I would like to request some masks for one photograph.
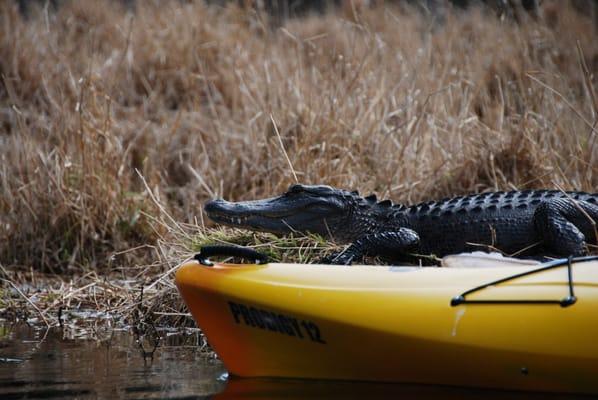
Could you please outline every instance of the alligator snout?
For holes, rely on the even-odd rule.
[[[204,211],[208,214],[217,212],[222,210],[226,201],[222,199],[215,199],[207,202],[204,206]]]

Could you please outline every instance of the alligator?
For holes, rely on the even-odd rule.
[[[596,244],[598,237],[595,222],[598,218],[598,194],[552,190],[531,190],[500,192],[489,192],[420,203],[412,205],[395,204],[389,200],[378,201],[375,195],[361,197],[357,191],[348,191],[327,186],[294,184],[280,196],[260,200],[233,202],[218,199],[207,202],[204,209],[210,219],[221,224],[282,235],[294,232],[319,234],[340,243],[351,244],[329,261],[333,264],[350,264],[366,255],[377,256],[396,261],[412,260],[417,255],[432,255],[437,257],[474,250],[497,251],[514,256],[578,256],[588,253],[588,245]]]

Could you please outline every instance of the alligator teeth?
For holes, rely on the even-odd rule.
[[[223,221],[224,221],[229,224],[234,225],[241,225],[246,223],[249,218],[250,217],[243,216],[239,217],[229,216],[221,216]]]

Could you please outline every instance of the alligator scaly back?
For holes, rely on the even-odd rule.
[[[596,243],[594,221],[598,219],[598,195],[581,192],[563,192],[555,190],[533,190],[485,193],[449,198],[406,206],[386,200],[378,201],[375,195],[362,197],[357,193],[320,185],[293,185],[282,195],[267,199],[233,203],[215,199],[207,204],[205,210],[210,218],[217,222],[244,228],[283,234],[294,232],[315,233],[352,245],[337,262],[346,263],[365,254],[383,255],[399,259],[408,253],[431,254],[438,256],[472,250],[496,250],[508,254],[538,254],[579,255],[587,252],[587,245]]]

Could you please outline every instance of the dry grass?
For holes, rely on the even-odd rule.
[[[122,8],[117,1],[68,1],[55,12],[39,10],[25,20],[10,1],[0,3],[0,260],[10,279],[31,281],[26,271],[61,274],[65,282],[52,286],[59,298],[69,293],[66,287],[73,278],[73,290],[89,285],[106,293],[132,278],[134,286],[147,285],[154,301],[176,296],[167,273],[193,251],[193,246],[206,235],[200,206],[208,198],[249,199],[281,192],[295,180],[358,189],[408,203],[430,198],[494,189],[549,187],[594,191],[598,184],[596,130],[598,107],[595,91],[598,56],[597,28],[591,19],[571,8],[568,2],[545,1],[539,20],[523,17],[519,24],[477,10],[447,15],[443,24],[408,10],[392,6],[357,9],[350,7],[333,14],[295,19],[274,28],[264,15],[230,6],[226,8],[174,1],[147,3],[133,11]],[[135,307],[137,293],[127,295],[109,304]],[[98,291],[78,290],[82,304],[91,304]],[[101,283],[107,273],[120,278],[122,283]],[[65,304],[51,299],[43,304],[54,310]],[[319,242],[308,241],[296,247],[303,249]],[[180,304],[174,303],[172,313],[181,313]]]

